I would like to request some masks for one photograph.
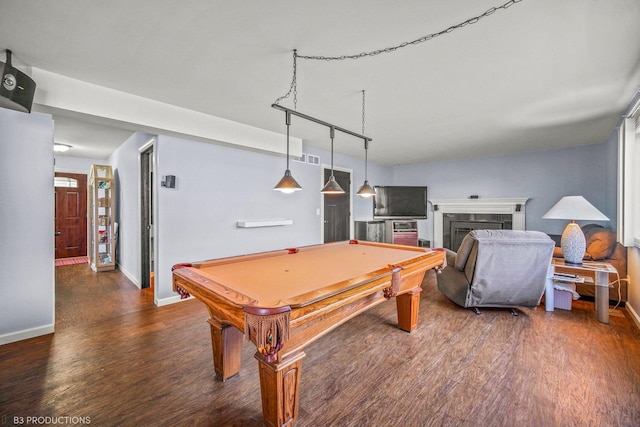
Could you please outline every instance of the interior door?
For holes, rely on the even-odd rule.
[[[153,213],[153,146],[151,146],[140,153],[141,191],[141,199],[140,203],[141,209],[141,288],[149,288],[151,285],[151,276],[154,271],[153,258],[154,260]]]
[[[82,256],[87,256],[87,174],[78,174],[55,172],[55,258],[62,258]]]
[[[350,203],[351,197],[350,190],[351,174],[348,172],[334,170],[334,176],[339,185],[345,190],[345,194],[331,195],[324,195],[324,243],[348,240],[350,237]],[[331,169],[324,169],[324,183],[328,180],[331,173]]]

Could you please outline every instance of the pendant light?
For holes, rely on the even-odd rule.
[[[327,182],[321,191],[321,193],[326,194],[344,194],[345,192],[335,179],[334,175],[333,164],[333,158],[334,152],[333,148],[334,144],[335,130],[334,126],[330,126],[331,150],[331,174]]]
[[[375,191],[370,185],[367,178],[368,154],[368,139],[364,138],[365,158],[365,178],[364,183],[357,192],[357,195],[363,198],[368,198],[375,195]],[[365,126],[365,92],[363,89],[362,94],[362,133],[364,136]]]
[[[286,129],[287,127],[286,136],[287,145],[286,162],[286,169],[283,177],[273,189],[280,192],[289,194],[293,192],[302,190],[302,188],[292,176],[289,167],[289,132],[291,121],[291,116],[289,112],[285,112],[286,120]]]
[[[357,192],[357,195],[363,198],[368,198],[375,195],[375,191],[370,185],[367,179],[367,168],[368,158],[367,154],[368,150],[368,140],[364,139],[365,153],[365,178],[364,183]]]

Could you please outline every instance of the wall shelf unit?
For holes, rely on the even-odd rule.
[[[88,184],[88,251],[91,270],[98,272],[115,270],[115,234],[114,211],[114,182],[111,165],[92,165],[89,175]]]

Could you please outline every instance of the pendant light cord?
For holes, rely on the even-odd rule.
[[[286,118],[286,142],[287,140],[286,149],[286,170],[289,170],[289,147],[290,131],[291,117],[289,112],[285,112]]]
[[[362,90],[362,135],[366,134],[365,133],[365,90]],[[365,154],[365,181],[367,180],[368,158],[368,140],[364,138]]]
[[[332,125],[330,128],[331,148],[331,177],[335,176],[334,175],[334,145],[335,129]]]

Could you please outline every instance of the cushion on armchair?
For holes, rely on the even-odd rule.
[[[455,261],[454,265],[457,270],[462,271],[466,264],[475,242],[475,240],[472,235],[467,234],[463,239],[458,249],[455,257]]]

